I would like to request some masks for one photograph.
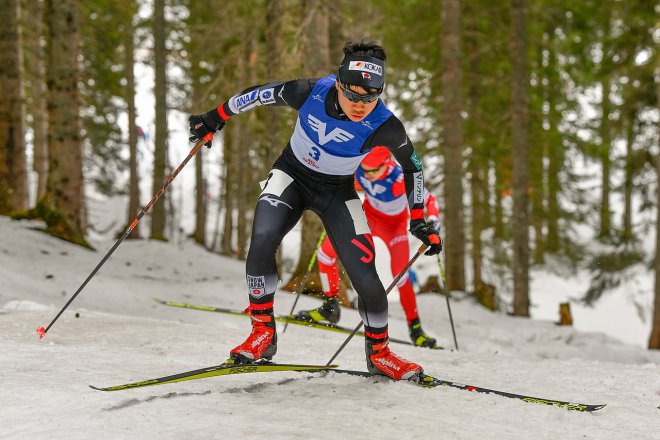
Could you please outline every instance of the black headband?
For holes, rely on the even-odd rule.
[[[384,61],[370,56],[356,55],[346,55],[340,66],[338,76],[341,83],[381,90],[384,84]]]

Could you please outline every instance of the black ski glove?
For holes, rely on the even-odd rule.
[[[217,109],[211,109],[213,110],[200,115],[193,115],[189,116],[190,142],[197,142],[203,139],[208,135],[220,131],[224,127],[225,123],[219,116]],[[209,148],[213,145],[210,139],[205,145]]]
[[[429,246],[428,250],[425,253],[425,255],[435,255],[440,253],[442,249],[442,240],[440,237],[438,232],[429,225],[422,219],[412,220],[410,224],[410,232],[425,244]]]
[[[440,235],[441,229],[440,221],[439,221],[438,217],[434,216],[429,216],[427,222],[427,224],[437,231],[439,236]]]

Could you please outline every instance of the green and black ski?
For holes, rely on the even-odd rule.
[[[340,326],[334,324],[306,321],[295,318],[295,315],[275,315],[276,321],[281,322],[330,331],[347,334],[353,333],[353,329]],[[153,300],[164,305],[195,310],[213,312],[238,316],[248,317],[249,315],[240,310],[230,309],[212,306],[201,305],[165,300],[154,297],[152,297]],[[407,345],[415,345],[408,341],[390,337],[389,342]],[[441,350],[445,348],[437,345],[429,348]],[[360,331],[355,334],[364,337],[364,333]]]
[[[489,389],[472,385],[463,384],[433,377],[422,373],[412,378],[408,381],[425,388],[449,387],[477,393],[492,394],[500,396],[524,401],[524,402],[555,406],[561,408],[583,412],[592,412],[604,408],[607,404],[588,404],[534,397],[520,394]],[[370,373],[366,372],[349,370],[334,369],[329,371],[332,373],[346,374],[363,377],[373,377]]]
[[[362,371],[337,369],[337,365],[322,366],[318,365],[288,364],[277,364],[269,362],[259,362],[251,364],[233,364],[230,359],[227,363],[215,366],[189,371],[182,373],[102,388],[90,385],[92,389],[103,391],[118,391],[199,379],[217,376],[222,376],[238,374],[282,372],[290,371],[303,372],[325,372],[339,374],[344,374],[368,378],[373,377],[370,373]],[[605,408],[605,404],[595,405],[541,398],[489,389],[472,385],[468,385],[436,378],[422,373],[407,381],[423,388],[449,387],[477,393],[492,394],[531,403],[555,406],[561,408],[583,412],[592,412]]]
[[[159,385],[218,376],[241,374],[290,371],[312,372],[313,371],[328,371],[337,367],[337,365],[324,366],[318,365],[288,364],[278,364],[267,362],[262,362],[251,364],[234,364],[228,361],[227,363],[219,365],[156,378],[102,388],[90,385],[91,388],[101,391],[115,391]]]
[[[592,412],[604,408],[607,404],[587,404],[541,398],[529,396],[484,388],[476,386],[458,383],[437,378],[423,374],[416,378],[416,382],[419,386],[432,388],[445,386],[478,393],[488,394],[492,394],[504,397],[521,400],[525,402],[554,406],[571,410],[586,412]]]

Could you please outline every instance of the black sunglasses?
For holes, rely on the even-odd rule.
[[[339,81],[340,88],[344,96],[350,101],[355,103],[360,102],[366,103],[370,103],[378,99],[382,93],[382,89],[370,94],[363,95],[353,91],[347,86]]]

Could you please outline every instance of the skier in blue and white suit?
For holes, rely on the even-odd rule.
[[[363,157],[375,146],[384,146],[390,150],[403,169],[405,185],[411,215],[410,232],[429,246],[428,255],[438,254],[443,249],[438,232],[425,222],[423,211],[424,201],[422,165],[402,124],[379,98],[383,90],[385,74],[385,51],[377,42],[348,42],[344,48],[344,58],[337,74],[317,79],[302,79],[250,87],[207,113],[189,116],[191,140],[195,142],[221,129],[229,118],[259,106],[290,106],[299,112],[293,135],[264,182],[255,210],[250,247],[246,264],[252,332],[245,342],[230,351],[231,360],[237,364],[272,358],[277,348],[276,328],[273,313],[274,295],[278,282],[275,254],[283,238],[299,220],[304,210],[312,210],[321,218],[328,235],[359,296],[359,311],[365,325],[367,365],[370,372],[398,379],[407,379],[421,372],[422,366],[393,355],[388,346],[388,304],[383,286],[377,275],[374,259],[369,257],[374,252],[370,229],[353,183],[354,174]]]

